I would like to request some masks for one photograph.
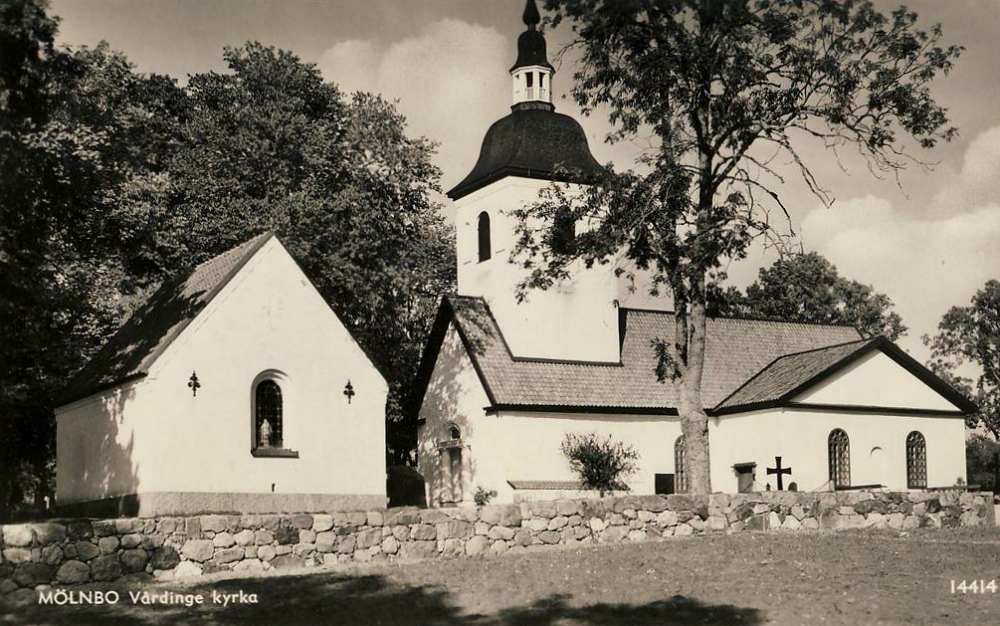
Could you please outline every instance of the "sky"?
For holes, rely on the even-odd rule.
[[[423,135],[439,143],[435,161],[443,171],[442,184],[446,190],[463,178],[474,165],[486,128],[510,111],[509,68],[515,57],[523,0],[51,0],[51,13],[61,18],[59,42],[71,46],[92,46],[103,40],[126,54],[140,72],[168,74],[183,84],[190,73],[225,70],[221,49],[253,40],[291,51],[320,68],[325,78],[347,91],[373,91],[398,101],[412,135]],[[798,149],[835,202],[827,208],[796,177],[790,163],[776,163],[786,177],[780,193],[792,216],[790,225],[805,250],[815,250],[835,264],[842,275],[869,285],[889,296],[910,330],[898,343],[922,362],[929,356],[919,337],[934,333],[938,322],[950,306],[965,305],[990,277],[1000,279],[1000,45],[1000,0],[907,0],[924,27],[942,23],[945,43],[967,48],[950,74],[933,82],[932,91],[959,130],[958,139],[916,156],[935,165],[930,169],[913,167],[896,179],[875,178],[857,155],[845,152],[837,157],[821,146],[804,143]],[[568,98],[575,61],[571,53],[557,60],[555,54],[570,38],[564,27],[547,34],[550,55],[558,71],[552,84],[558,111],[574,116],[583,125],[596,158],[624,170],[631,167],[643,141],[611,145],[603,141],[610,128],[601,110],[586,118]],[[747,259],[729,267],[730,282],[742,287],[753,281],[759,269],[773,262],[774,253],[756,245]],[[898,6],[898,1],[876,0],[876,6],[887,12]]]

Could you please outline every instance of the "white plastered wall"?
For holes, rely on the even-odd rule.
[[[140,466],[135,451],[137,436],[136,431],[143,431],[151,414],[131,410],[146,386],[146,381],[139,379],[56,410],[57,428],[56,499],[60,503],[65,503],[119,496],[135,493],[142,481],[142,474],[146,469],[144,464]]]
[[[876,406],[917,409],[954,411],[958,408],[881,351],[876,350],[858,360],[834,377],[811,388],[793,399],[796,402],[815,404],[828,404],[858,406]]]
[[[455,201],[458,275],[458,291],[461,295],[485,297],[512,352],[517,356],[611,362],[618,361],[617,281],[612,266],[599,266],[586,271],[580,263],[572,268],[572,278],[545,291],[532,289],[526,301],[518,304],[515,297],[515,288],[527,273],[520,266],[509,262],[516,240],[517,220],[510,213],[537,200],[539,191],[551,183],[545,181],[510,176]],[[490,215],[492,258],[483,262],[478,261],[478,217],[483,210]]]
[[[674,472],[673,446],[681,431],[677,417],[629,415],[576,415],[519,411],[488,415],[486,409],[490,403],[457,331],[452,325],[446,334],[420,410],[421,425],[418,432],[419,450],[419,470],[427,483],[429,505],[439,505],[443,481],[447,474],[443,469],[438,444],[448,438],[447,429],[452,424],[458,425],[462,433],[465,503],[470,503],[477,487],[498,491],[494,502],[512,502],[514,494],[507,480],[577,480],[560,448],[566,433],[596,433],[602,437],[610,435],[625,444],[634,446],[639,453],[638,470],[629,483],[635,493],[654,493],[654,474]]]
[[[605,414],[569,414],[519,411],[484,417],[480,432],[496,445],[476,456],[480,466],[488,469],[477,477],[477,481],[497,489],[505,502],[512,501],[514,495],[506,480],[578,480],[560,447],[567,433],[582,434],[596,433],[602,439],[608,436],[638,451],[637,470],[627,481],[631,491],[637,494],[654,494],[655,474],[674,473],[674,444],[681,431],[678,417]]]
[[[478,478],[480,467],[479,455],[494,444],[480,432],[485,409],[490,403],[453,322],[446,332],[419,413],[420,423],[418,427],[418,470],[425,479],[428,505],[435,506],[451,500],[450,471],[444,467],[444,460],[449,452],[438,445],[449,439],[449,426],[454,425],[460,429],[463,464],[462,488],[463,502],[472,502],[474,480]]]
[[[828,438],[831,431],[840,427],[850,439],[851,485],[881,484],[892,490],[907,490],[906,461],[906,436],[915,430],[923,434],[926,442],[928,488],[949,486],[966,477],[964,420],[961,415],[939,415],[936,411],[957,411],[957,407],[881,351],[874,351],[829,378],[792,398],[793,402],[823,406],[789,409],[772,409],[712,418],[711,441],[713,489],[725,491],[735,491],[736,478],[732,468],[733,463],[757,462],[756,480],[758,484],[776,486],[775,476],[767,476],[765,469],[775,467],[775,456],[781,456],[783,466],[792,468],[793,474],[784,478],[785,484],[795,481],[800,489],[808,491],[829,488]],[[885,407],[874,412],[873,407]]]
[[[59,409],[57,493],[62,504],[126,493],[120,491],[121,481],[108,481],[94,452],[96,438],[114,439],[122,457],[116,464],[132,466],[131,493],[188,492],[276,493],[385,495],[385,428],[383,424],[387,384],[276,238],[269,240],[160,357],[142,382],[122,389],[118,401],[92,397]],[[299,458],[256,458],[252,456],[252,388],[255,378],[269,369],[283,374],[284,446],[299,452]],[[186,382],[195,370],[202,385],[195,397]],[[343,392],[349,379],[356,393],[350,403]]]
[[[756,481],[760,490],[769,482],[773,490],[777,487],[776,477],[766,475],[766,468],[775,468],[775,456],[782,456],[782,466],[791,468],[793,474],[784,476],[785,489],[793,481],[800,491],[829,490],[828,437],[832,430],[839,428],[846,432],[850,441],[851,485],[881,484],[892,490],[907,490],[905,448],[906,436],[913,431],[919,431],[925,436],[927,455],[927,482],[929,487],[954,486],[957,478],[966,476],[964,420],[960,417],[925,416],[773,409],[711,418],[710,439],[713,491],[734,492],[738,489],[733,464],[756,462]]]

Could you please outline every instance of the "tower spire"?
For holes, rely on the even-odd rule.
[[[522,17],[524,24],[531,30],[536,30],[537,25],[540,21],[540,15],[535,0],[527,0],[525,8]]]

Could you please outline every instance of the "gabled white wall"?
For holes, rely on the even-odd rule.
[[[461,429],[465,475],[465,502],[470,503],[477,487],[498,491],[494,502],[512,502],[514,494],[507,480],[576,480],[560,447],[565,434],[571,432],[582,434],[593,432],[633,445],[640,452],[639,469],[629,484],[638,493],[653,493],[655,473],[674,473],[673,445],[681,430],[677,418],[660,416],[606,415],[572,415],[523,411],[486,414],[490,402],[454,325],[446,332],[419,414],[423,421],[418,431],[418,468],[427,483],[429,505],[437,507],[443,492],[442,456],[437,443],[448,439],[447,427],[454,422]]]
[[[385,495],[385,447],[384,412],[387,384],[276,238],[267,242],[161,356],[141,384],[126,389],[127,400],[110,409],[109,401],[89,399],[63,408],[58,416],[60,477],[56,478],[62,504],[117,494],[105,485],[92,456],[80,460],[79,449],[93,450],[93,442],[78,446],[70,442],[89,435],[84,432],[105,423],[105,431],[115,431],[120,444],[127,433],[128,458],[138,477],[134,492],[216,492],[261,493],[275,493]],[[283,373],[285,447],[298,451],[300,458],[256,458],[251,455],[253,417],[251,413],[252,383],[266,369]],[[202,385],[195,398],[186,384],[195,370]],[[349,378],[357,394],[349,404],[343,392]]]
[[[902,408],[955,411],[959,409],[919,379],[880,351],[873,351],[831,378],[797,396],[794,401],[803,403]]]
[[[711,418],[710,437],[713,491],[734,492],[738,489],[733,464],[753,462],[757,463],[756,480],[762,490],[767,482],[776,490],[776,477],[767,475],[765,469],[775,467],[775,456],[782,456],[782,467],[792,467],[792,475],[783,477],[786,489],[790,482],[796,482],[800,491],[829,490],[828,439],[831,430],[842,428],[850,439],[851,481],[853,485],[882,484],[893,490],[907,490],[905,444],[907,435],[914,430],[925,436],[927,453],[927,479],[929,488],[956,485],[956,479],[966,477],[964,420],[960,417],[922,416],[776,409]]]
[[[481,433],[486,408],[490,403],[453,322],[445,334],[419,413],[421,423],[418,428],[418,470],[424,478],[427,486],[427,503],[435,507],[443,499],[451,499],[443,483],[448,475],[442,468],[444,454],[438,444],[448,439],[449,426],[454,423],[461,431],[464,468],[464,502],[472,502],[474,483],[482,470],[480,455],[485,454],[495,445]]]

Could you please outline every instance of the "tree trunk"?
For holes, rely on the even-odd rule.
[[[686,456],[686,467],[688,492],[698,494],[711,493],[710,458],[708,426],[708,417],[703,407],[701,388],[704,363],[706,319],[705,305],[701,302],[691,302],[689,306],[687,364],[680,381],[678,412],[680,416]]]

